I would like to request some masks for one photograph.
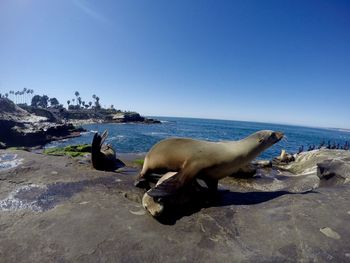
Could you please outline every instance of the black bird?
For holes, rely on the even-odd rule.
[[[116,158],[116,155],[114,150],[111,145],[105,144],[104,143],[104,142],[108,136],[108,133],[106,129],[100,136],[97,132],[94,136],[92,143],[91,158],[92,164],[95,169],[100,170],[108,171],[112,171],[125,166],[123,162]]]
[[[323,140],[318,147],[318,149],[320,149],[325,145],[325,141]]]
[[[298,154],[302,152],[303,152],[304,148],[303,144],[302,146],[300,146],[298,150]]]

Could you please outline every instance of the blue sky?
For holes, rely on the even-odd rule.
[[[145,115],[199,117],[296,124],[317,126],[350,128],[350,1],[279,1],[258,0],[226,1],[187,0],[181,1],[126,0],[122,1],[62,0],[58,1],[36,0],[0,0],[0,93],[27,88],[34,89],[36,94],[45,94],[57,98],[66,105],[66,100],[74,97],[74,92],[78,90],[85,101],[89,101],[93,93],[101,98],[102,105],[111,105],[124,110],[135,110]]]

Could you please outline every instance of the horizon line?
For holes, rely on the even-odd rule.
[[[299,127],[309,128],[337,130],[339,131],[350,132],[350,128],[335,127],[323,126],[318,126],[306,125],[291,123],[285,123],[281,122],[281,123],[276,122],[262,121],[255,121],[235,119],[218,118],[202,117],[198,117],[178,116],[163,115],[163,116],[157,115],[159,116],[153,115],[148,115],[145,117],[157,117],[164,118],[168,117],[173,118],[185,118],[194,119],[213,120],[231,121],[244,122],[257,123],[264,124],[281,125]]]

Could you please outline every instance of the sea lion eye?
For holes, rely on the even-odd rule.
[[[263,142],[264,141],[264,137],[259,137],[259,143]]]

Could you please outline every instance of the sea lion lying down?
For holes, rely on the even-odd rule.
[[[185,186],[191,183],[197,178],[203,180],[210,190],[216,192],[219,180],[236,172],[254,159],[262,152],[282,139],[284,135],[282,132],[263,130],[255,133],[239,141],[213,142],[203,141],[184,138],[173,138],[163,140],[153,146],[146,156],[142,170],[134,185],[138,186],[147,185],[149,179],[149,175],[153,173],[166,174],[157,185],[146,193],[143,199],[143,204],[148,210],[155,198],[160,207],[163,206],[158,201],[176,194]]]

